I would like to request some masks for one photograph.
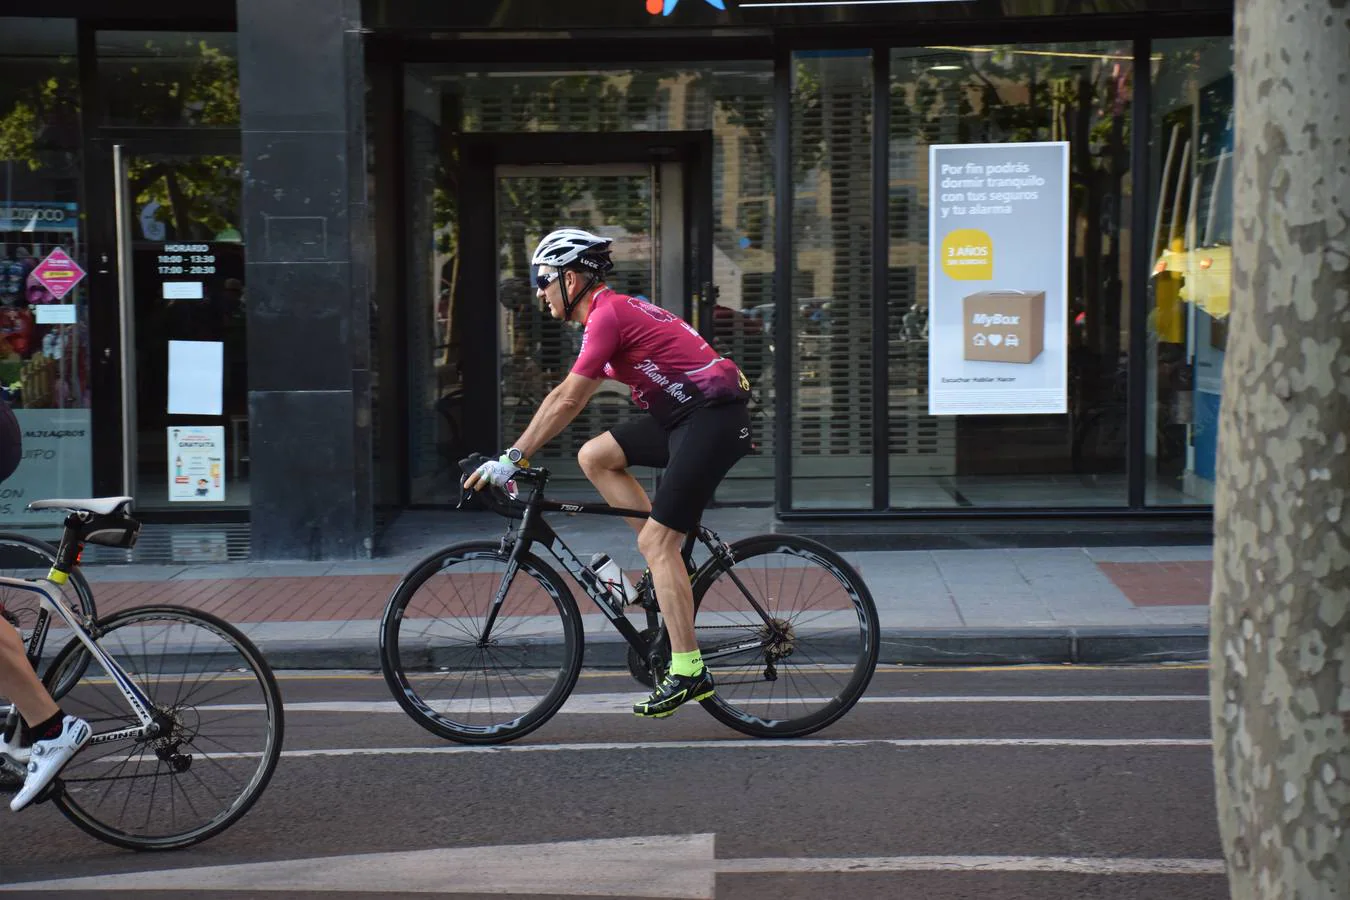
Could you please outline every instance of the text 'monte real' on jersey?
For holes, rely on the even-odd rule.
[[[679,317],[655,305],[604,286],[593,297],[585,325],[581,351],[571,371],[589,378],[609,377],[630,386],[633,402],[669,427],[700,407],[748,400],[750,384],[735,363],[718,355],[699,334]]]

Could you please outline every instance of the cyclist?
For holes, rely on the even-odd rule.
[[[579,323],[585,328],[580,352],[568,376],[546,396],[527,428],[500,459],[483,464],[465,480],[465,486],[479,491],[485,483],[500,487],[573,420],[607,377],[627,384],[635,406],[649,413],[589,440],[577,455],[583,471],[609,505],[651,512],[650,519],[628,519],[638,534],[638,548],[646,561],[671,642],[671,668],[649,697],[633,706],[636,716],[660,718],[671,715],[684,703],[713,695],[714,682],[701,658],[695,638],[693,596],[680,551],[686,534],[695,527],[720,481],[750,448],[749,383],[735,363],[718,355],[682,318],[643,300],[618,293],[604,281],[612,267],[610,240],[572,227],[548,233],[531,257],[537,295],[556,320]],[[666,469],[653,500],[627,469],[635,464]]]
[[[91,729],[83,719],[65,714],[42,685],[27,658],[16,620],[6,612],[0,599],[0,668],[0,696],[8,697],[18,711],[21,721],[0,724],[0,753],[19,763],[27,762],[27,773],[22,787],[10,801],[11,810],[18,812],[30,804],[89,740]],[[12,409],[0,398],[0,482],[9,477],[17,467],[22,455],[22,431]]]

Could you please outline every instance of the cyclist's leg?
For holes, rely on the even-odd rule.
[[[92,731],[84,720],[65,714],[43,686],[28,661],[19,632],[7,621],[0,621],[0,695],[7,695],[18,710],[27,727],[28,736],[32,739],[24,785],[11,801],[10,806],[13,811],[20,811],[33,801],[89,739]],[[16,734],[13,746],[18,747],[24,742]]]
[[[627,471],[630,465],[664,467],[668,460],[668,436],[652,416],[643,414],[640,418],[627,422],[588,441],[578,452],[578,461],[584,473],[609,505],[631,509],[651,510],[651,503],[641,483]],[[640,534],[646,520],[628,518],[629,525]]]
[[[690,525],[683,530],[664,524],[654,516],[650,518],[638,537],[639,548],[647,562],[671,647],[670,669],[648,697],[633,706],[634,713],[640,717],[661,718],[671,715],[686,702],[705,699],[715,693],[712,678],[700,656],[694,631],[694,612],[691,586],[681,553],[685,536],[694,526]],[[664,479],[657,493],[659,503],[669,481]]]
[[[686,535],[696,527],[718,484],[750,447],[748,413],[745,403],[700,409],[671,434],[671,458],[653,503],[652,516],[639,535],[639,548],[651,569],[657,599],[669,634],[672,653],[671,674],[644,703],[634,705],[637,715],[656,717],[668,716],[682,703],[707,697],[713,692],[711,677],[700,659],[694,629],[693,595],[681,552]]]
[[[25,649],[20,634],[7,619],[0,617],[0,695],[8,698],[18,710],[26,723],[31,727],[56,715],[58,707],[42,684],[27,659]]]

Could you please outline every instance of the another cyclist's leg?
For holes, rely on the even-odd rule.
[[[653,504],[652,516],[639,536],[639,547],[651,570],[657,598],[670,638],[672,654],[671,671],[647,700],[634,705],[635,714],[648,717],[665,717],[687,701],[704,699],[714,692],[712,679],[700,657],[694,630],[693,595],[681,552],[686,535],[696,527],[718,484],[750,447],[746,404],[700,408],[671,433],[671,457]]]
[[[642,485],[627,469],[634,465],[664,467],[668,461],[668,435],[653,417],[644,414],[640,418],[627,422],[588,441],[578,453],[578,461],[584,473],[610,506],[651,511],[651,503]],[[646,519],[626,519],[631,527],[640,534]]]
[[[84,720],[64,714],[40,682],[27,659],[24,646],[18,631],[7,621],[0,621],[0,695],[8,696],[18,710],[26,726],[27,737],[31,740],[28,758],[28,771],[23,788],[12,798],[10,805],[13,811],[21,811],[46,787],[90,737],[90,728]]]
[[[35,723],[40,723],[57,714],[58,707],[41,683],[28,660],[22,639],[18,631],[6,617],[0,615],[0,696],[5,696],[15,705],[26,723],[31,727]]]

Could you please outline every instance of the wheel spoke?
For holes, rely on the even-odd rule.
[[[188,846],[220,832],[245,813],[265,787],[280,755],[282,736],[282,702],[273,676],[252,644],[236,630],[206,613],[172,607],[144,607],[117,614],[104,622],[100,645],[131,674],[149,699],[160,731],[131,745],[113,743],[104,752],[82,753],[73,758],[64,775],[67,791],[56,798],[57,806],[86,831],[119,846],[142,849]],[[108,703],[121,707],[121,699],[108,676],[86,670],[61,701],[68,713],[87,718],[98,735],[124,727],[130,720],[124,709],[109,713]],[[57,683],[80,666],[82,652],[71,647],[58,657],[47,680]],[[224,748],[226,761],[216,760],[212,748]],[[224,701],[234,709],[212,711]],[[240,671],[251,673],[253,678],[238,679]]]
[[[399,588],[385,613],[382,667],[396,699],[418,724],[444,738],[469,743],[498,743],[522,736],[546,721],[567,697],[580,669],[581,620],[568,590],[557,574],[532,558],[522,558],[498,609],[488,641],[480,644],[482,630],[507,570],[509,557],[493,544],[471,544],[448,549],[413,575]],[[427,654],[428,666],[414,667],[414,648]]]
[[[736,546],[735,581],[725,568],[710,569],[696,587],[696,632],[715,680],[716,694],[706,705],[722,722],[754,736],[797,736],[825,728],[854,705],[872,676],[878,651],[877,616],[869,594],[855,572],[833,552],[812,543],[783,535],[745,540]],[[755,605],[770,617],[770,625],[763,625]],[[750,604],[737,580],[754,596],[755,606]],[[741,643],[752,645],[743,652],[734,652]]]

